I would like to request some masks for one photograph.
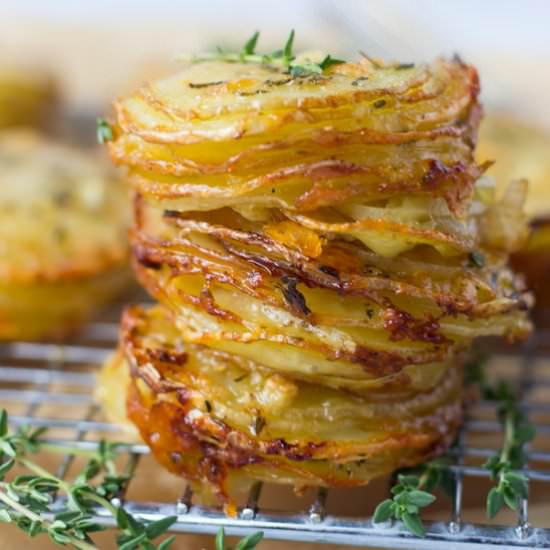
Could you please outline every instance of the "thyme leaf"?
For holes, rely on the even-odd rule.
[[[260,32],[256,31],[245,43],[239,52],[233,52],[227,51],[219,47],[213,52],[204,53],[190,59],[195,62],[214,60],[228,62],[236,62],[267,65],[281,68],[293,77],[305,77],[313,75],[322,75],[329,67],[346,62],[343,60],[327,55],[318,63],[310,60],[305,60],[302,62],[297,61],[296,56],[293,52],[295,36],[295,32],[292,28],[283,47],[274,51],[275,52],[261,54],[256,52],[257,45],[260,37]],[[200,84],[196,84],[191,87],[204,87]]]
[[[98,117],[96,120],[96,134],[97,140],[99,144],[103,144],[109,141],[113,141],[113,132],[111,127],[109,123],[105,119]]]

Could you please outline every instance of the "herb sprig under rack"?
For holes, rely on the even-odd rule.
[[[216,60],[233,63],[247,63],[267,65],[280,68],[293,77],[306,76],[317,74],[323,74],[325,70],[334,65],[345,63],[344,60],[335,58],[327,54],[319,63],[306,59],[297,60],[293,50],[294,45],[295,31],[292,29],[283,47],[270,53],[262,54],[255,52],[260,35],[257,31],[247,40],[239,52],[232,52],[219,47],[213,52],[207,52],[192,57],[182,56],[179,58],[195,62]]]
[[[47,534],[53,542],[83,550],[91,550],[96,548],[90,535],[104,528],[92,520],[98,507],[110,513],[115,520],[118,528],[117,542],[120,550],[166,550],[175,539],[172,535],[156,545],[155,540],[168,531],[177,518],[172,515],[152,523],[143,522],[126,512],[114,497],[122,492],[129,479],[129,475],[118,473],[114,462],[117,455],[125,450],[126,444],[101,442],[96,450],[86,450],[43,440],[44,428],[33,430],[27,427],[21,427],[13,433],[8,430],[8,415],[3,410],[0,414],[0,522],[12,523],[32,537],[42,533]],[[484,398],[496,402],[498,416],[504,428],[503,447],[483,465],[496,483],[487,495],[487,517],[493,518],[505,504],[516,511],[522,500],[528,496],[528,479],[520,472],[526,462],[524,447],[534,436],[534,428],[527,420],[511,388],[505,382],[492,386],[486,382],[480,361],[469,366],[470,382],[477,383]],[[376,523],[399,519],[409,531],[420,537],[426,535],[420,512],[435,501],[434,488],[439,487],[451,497],[454,489],[452,468],[453,459],[451,454],[397,474],[397,482],[391,490],[391,497],[378,504],[372,519]],[[88,459],[86,466],[73,481],[67,481],[50,473],[30,458],[41,450],[82,456]],[[262,533],[254,533],[239,542],[233,550],[254,550],[262,538]],[[216,550],[231,550],[225,547],[225,534],[222,528],[216,538]],[[15,476],[11,482],[5,481],[6,477],[16,466],[25,469],[29,474]],[[61,502],[56,495],[64,496]]]
[[[528,498],[528,479],[521,471],[527,462],[524,447],[535,435],[534,426],[529,423],[520,406],[518,399],[509,384],[500,382],[493,386],[488,383],[484,371],[484,359],[478,358],[467,365],[466,382],[477,385],[483,398],[496,403],[498,418],[504,428],[504,437],[501,449],[486,462],[483,467],[490,471],[492,480],[497,484],[489,490],[486,501],[486,515],[491,520],[506,505],[513,510],[518,510],[522,500]],[[421,537],[426,534],[421,517],[421,509],[431,505],[437,498],[431,493],[438,485],[451,497],[454,490],[453,475],[451,469],[452,455],[441,457],[411,470],[406,470],[397,475],[397,482],[391,489],[391,497],[377,505],[373,517],[373,523],[379,523],[394,520],[401,520],[405,527],[414,534]]]
[[[119,550],[167,550],[175,540],[175,536],[168,537],[157,544],[156,540],[164,534],[177,520],[177,516],[168,516],[154,522],[143,522],[127,512],[116,497],[129,481],[129,475],[118,473],[115,463],[116,456],[126,448],[126,444],[101,442],[95,451],[44,441],[42,437],[46,428],[33,429],[21,427],[15,432],[8,431],[8,415],[4,410],[0,412],[0,523],[13,524],[32,537],[46,533],[55,544],[68,545],[79,550],[97,550],[91,535],[105,528],[94,521],[94,514],[99,507],[110,513],[115,520],[118,530],[116,540]],[[32,460],[32,455],[44,451],[83,456],[88,459],[85,468],[71,482],[57,477]],[[238,543],[234,550],[254,550],[263,536],[257,532]],[[17,475],[9,482],[5,477],[17,467],[27,471],[22,475]],[[222,529],[218,535],[216,550],[231,550],[224,548],[224,534]]]

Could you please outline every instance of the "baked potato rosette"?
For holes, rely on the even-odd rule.
[[[129,309],[124,316],[119,354],[104,372],[102,385],[125,381],[127,415],[161,463],[233,509],[235,488],[260,480],[306,486],[354,486],[444,451],[451,444],[462,417],[462,360],[474,339],[481,336],[525,337],[530,329],[527,312],[532,300],[523,283],[507,266],[509,254],[520,247],[527,234],[522,209],[527,183],[515,180],[505,192],[496,193],[494,182],[484,174],[491,164],[474,158],[480,112],[478,73],[459,59],[440,60],[430,65],[383,65],[367,59],[296,73],[283,65],[248,63],[204,61],[189,65],[174,76],[147,85],[116,103],[108,148],[115,163],[125,166],[135,194],[131,240],[133,264],[140,282],[161,305],[150,310]]]
[[[105,168],[98,167],[99,159],[91,158],[68,147],[51,143],[29,131],[9,130],[0,135],[0,241],[0,339],[31,339],[62,336],[74,329],[100,307],[130,286],[132,279],[128,263],[127,231],[130,219],[126,188]]]
[[[462,416],[461,368],[454,363],[435,385],[426,379],[424,389],[419,388],[415,395],[404,400],[399,392],[361,398],[320,386],[296,382],[260,368],[250,372],[243,357],[184,342],[166,312],[160,306],[146,311],[135,306],[125,312],[122,324],[121,349],[112,369],[111,383],[120,386],[122,379],[127,386],[127,407],[129,418],[137,427],[159,461],[173,472],[183,475],[219,498],[227,505],[232,505],[237,485],[256,480],[294,484],[297,488],[309,486],[357,486],[396,468],[414,464],[446,448],[451,443]]]

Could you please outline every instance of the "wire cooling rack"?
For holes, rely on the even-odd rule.
[[[499,448],[502,436],[493,403],[480,401],[471,408],[454,453],[455,463],[452,467],[456,491],[447,508],[426,521],[427,537],[421,540],[408,533],[400,523],[373,525],[370,515],[375,505],[385,495],[373,497],[369,486],[359,501],[362,508],[352,515],[332,511],[327,505],[334,491],[318,490],[297,512],[284,510],[285,498],[279,496],[277,501],[284,509],[273,510],[261,503],[267,488],[257,483],[245,499],[236,518],[228,518],[218,509],[205,507],[194,502],[192,492],[182,479],[180,497],[167,499],[162,491],[153,499],[132,498],[129,485],[119,496],[129,511],[147,520],[154,520],[166,515],[177,515],[178,519],[171,530],[181,533],[215,533],[222,525],[228,535],[245,535],[261,529],[266,539],[326,543],[348,546],[427,549],[438,548],[474,549],[502,546],[509,548],[550,548],[550,358],[543,348],[547,334],[538,333],[520,350],[494,354],[489,369],[513,381],[522,395],[523,408],[537,428],[537,435],[528,452],[528,467],[524,472],[530,480],[530,502],[523,501],[517,513],[505,513],[499,523],[487,524],[483,518],[484,498],[489,487],[488,474],[481,464]],[[18,342],[0,345],[0,402],[9,412],[12,425],[48,426],[51,440],[83,448],[94,448],[102,438],[120,439],[120,428],[101,420],[101,413],[93,398],[96,370],[116,345],[119,310],[109,312],[100,320],[90,323],[71,342],[64,344]],[[125,469],[133,473],[130,485],[140,483],[148,448],[140,443],[128,446]],[[59,476],[67,476],[76,457],[67,454],[56,467]],[[107,526],[113,525],[112,518],[98,510],[96,521]],[[468,518],[470,508],[478,511],[473,520]],[[147,483],[154,486],[149,471]],[[536,519],[527,511],[537,510]]]

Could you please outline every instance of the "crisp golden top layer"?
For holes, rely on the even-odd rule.
[[[93,274],[125,260],[127,252],[126,233],[129,222],[129,202],[123,186],[101,166],[97,159],[87,157],[67,147],[48,143],[33,132],[7,132],[0,136],[0,281],[8,283],[66,279]]]
[[[379,66],[364,60],[357,63],[349,63],[333,66],[322,74],[292,76],[280,69],[267,65],[219,62],[215,61],[192,64],[173,76],[144,86],[133,95],[123,99],[116,104],[117,121],[123,132],[136,134],[150,141],[189,143],[205,140],[222,140],[258,134],[289,124],[330,124],[344,130],[360,128],[384,132],[403,132],[426,129],[456,123],[466,115],[479,90],[477,74],[474,69],[457,60],[440,60],[431,65]]]

